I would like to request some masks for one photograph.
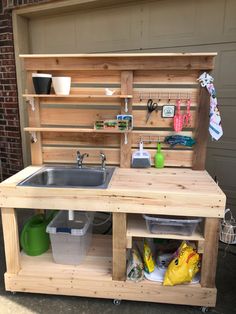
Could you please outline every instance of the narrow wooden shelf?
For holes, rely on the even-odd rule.
[[[203,236],[199,230],[195,231],[191,236],[187,236],[170,234],[158,234],[150,233],[147,229],[146,223],[142,216],[140,215],[129,215],[128,217],[127,232],[127,237],[130,238],[135,237],[152,238],[173,239],[181,240],[198,241],[204,241],[204,237]]]
[[[106,129],[102,130],[98,130],[93,128],[76,128],[54,127],[26,127],[25,126],[24,131],[31,132],[72,132],[91,133],[120,133],[122,134],[129,133],[133,130],[132,129],[126,130],[124,131],[111,129],[107,130]]]
[[[27,98],[70,98],[89,99],[98,99],[96,98],[105,99],[109,98],[114,99],[123,99],[127,98],[130,99],[134,97],[131,95],[103,95],[101,94],[97,95],[75,94],[65,95],[47,94],[23,94],[22,97]]]

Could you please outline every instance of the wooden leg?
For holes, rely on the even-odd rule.
[[[20,251],[19,246],[18,227],[16,213],[14,208],[2,208],[2,221],[3,231],[4,241],[5,253],[6,259],[7,273],[13,274],[17,274],[19,272],[20,268]]]
[[[126,279],[126,241],[127,243],[126,236],[126,214],[124,213],[113,213],[113,263],[112,276],[113,280],[119,280],[121,281]]]
[[[204,252],[202,260],[201,281],[201,286],[211,288],[215,287],[215,280],[217,261],[218,250],[219,232],[219,224],[220,220],[217,218],[206,218],[205,221],[204,235],[205,239]]]

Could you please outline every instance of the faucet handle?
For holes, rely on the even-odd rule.
[[[81,155],[80,151],[77,151],[77,164],[79,168],[82,168],[83,161],[84,157],[89,157],[89,154],[86,153],[82,154]]]
[[[106,157],[104,153],[102,152],[100,152],[100,159],[101,157],[102,161],[106,161]]]
[[[85,153],[81,155],[81,158],[83,161],[84,157],[89,157],[89,154],[87,153]]]
[[[101,164],[102,169],[105,170],[105,165],[106,157],[104,153],[100,152]]]

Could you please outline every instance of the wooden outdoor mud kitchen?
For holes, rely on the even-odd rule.
[[[193,305],[215,307],[217,291],[215,285],[215,277],[217,260],[219,223],[224,213],[226,199],[224,193],[205,170],[205,159],[208,134],[209,96],[206,89],[199,87],[197,79],[203,71],[212,71],[215,53],[197,53],[193,54],[101,54],[79,55],[21,55],[27,75],[27,89],[24,95],[29,116],[29,127],[25,128],[31,138],[31,155],[33,164],[0,184],[0,203],[1,207],[7,270],[5,274],[5,286],[7,291],[12,291],[68,295]],[[146,280],[136,283],[126,280],[126,248],[132,248],[132,238],[156,237],[148,232],[140,214],[153,214],[204,217],[204,230],[195,232],[191,237],[171,235],[156,235],[157,238],[188,239],[197,243],[198,252],[202,254],[201,284],[165,287],[160,284]],[[22,208],[35,209],[103,211],[113,212],[113,224],[112,237],[107,235],[94,235],[91,247],[84,263],[77,266],[55,264],[50,251],[35,258],[20,253],[16,212]],[[182,110],[185,110],[186,99],[192,97],[191,113],[193,118],[188,129],[180,133],[196,138],[197,144],[192,148],[170,148],[167,144],[163,144],[163,151],[165,155],[165,169],[130,169],[131,155],[140,138],[159,137],[162,142],[166,135],[173,135],[173,119],[161,118],[161,110],[153,114],[146,125],[146,102],[151,97],[159,100],[159,107],[178,98],[183,99]],[[75,163],[77,149],[91,156],[84,161],[88,164],[100,163],[98,157],[101,150],[107,157],[107,164],[117,166],[107,189],[25,187],[16,185],[43,166],[43,164],[56,163]],[[71,94],[67,96],[47,95],[35,95],[32,83],[32,72],[45,72],[57,76],[71,76],[72,80]],[[108,131],[95,130],[93,126],[95,120],[125,112],[125,103],[128,103],[128,114],[133,114],[134,128],[128,132]],[[146,141],[145,148],[154,155],[156,143]],[[111,97],[104,94],[104,86],[117,91]]]

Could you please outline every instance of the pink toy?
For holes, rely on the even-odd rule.
[[[177,133],[178,132],[182,131],[184,122],[184,116],[181,114],[180,109],[180,104],[181,102],[179,98],[177,101],[177,111],[174,117],[174,129]]]

